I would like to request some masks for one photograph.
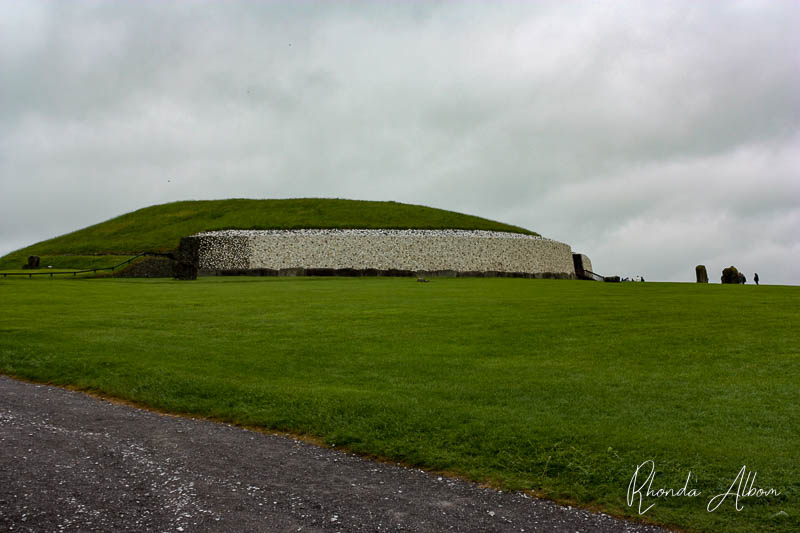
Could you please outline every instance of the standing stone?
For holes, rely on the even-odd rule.
[[[705,265],[697,265],[695,269],[696,273],[696,283],[708,283],[708,276],[707,271]]]
[[[723,269],[722,273],[721,282],[724,284],[740,284],[740,279],[739,272],[737,268],[731,265],[730,267]]]

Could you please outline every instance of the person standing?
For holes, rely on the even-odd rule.
[[[756,285],[760,284],[759,283],[759,278],[758,273],[755,273],[753,279]]]

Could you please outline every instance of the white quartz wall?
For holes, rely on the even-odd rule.
[[[539,237],[513,233],[482,231],[452,230],[312,230],[260,231],[226,230],[199,234],[199,270],[313,268],[435,271],[439,270],[519,272],[532,273],[560,273],[575,274],[570,245]]]

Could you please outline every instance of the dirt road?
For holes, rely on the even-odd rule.
[[[654,532],[660,529],[642,526],[512,493],[505,493],[417,470],[379,463],[280,436],[258,433],[208,421],[167,416],[109,402],[64,389],[21,382],[0,376],[0,531],[239,531],[441,531]]]

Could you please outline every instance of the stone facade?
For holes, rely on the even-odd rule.
[[[269,231],[235,230],[202,233],[182,239],[181,250],[189,250],[201,273],[240,273],[274,271],[328,271],[381,272],[396,271],[408,273],[451,272],[455,275],[467,273],[479,274],[484,273],[546,274],[555,277],[575,277],[575,272],[570,245],[536,236],[502,232],[457,230],[308,230],[273,230]]]

